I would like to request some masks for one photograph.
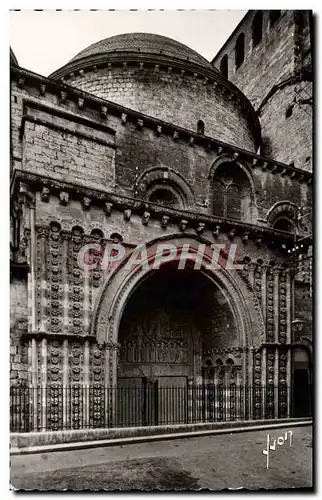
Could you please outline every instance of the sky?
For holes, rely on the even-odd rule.
[[[11,11],[9,17],[9,34],[10,44],[21,66],[35,72],[46,76],[65,64],[80,51],[93,43],[117,34],[132,32],[143,32],[154,33],[167,36],[187,45],[198,52],[208,60],[212,59],[245,14],[247,10],[202,10],[172,11],[168,10],[160,11],[128,11],[124,10],[112,11],[105,10],[93,11],[84,10],[76,11],[69,10],[57,11],[50,10],[44,11],[20,10],[22,11]]]

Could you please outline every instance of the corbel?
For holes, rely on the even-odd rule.
[[[67,204],[69,200],[69,193],[65,191],[61,191],[59,194],[59,198],[61,206],[62,205],[67,205]]]
[[[131,217],[132,211],[131,209],[125,209],[124,212],[124,220],[128,222],[128,220],[129,222]]]

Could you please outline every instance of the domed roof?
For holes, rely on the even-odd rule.
[[[177,41],[167,37],[155,34],[145,33],[128,33],[110,37],[95,43],[86,48],[76,55],[70,62],[77,61],[81,59],[100,54],[107,54],[119,52],[125,52],[149,54],[160,54],[185,61],[189,61],[203,66],[213,70],[214,68],[209,61],[187,46]]]

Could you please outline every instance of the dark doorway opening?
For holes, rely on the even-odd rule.
[[[309,377],[309,373],[307,369],[300,368],[302,369],[294,369],[293,390],[293,415],[295,418],[306,417],[311,417],[311,387]]]

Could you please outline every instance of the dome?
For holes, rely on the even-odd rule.
[[[160,35],[145,33],[129,33],[115,36],[99,41],[84,49],[66,64],[51,74],[51,78],[100,98],[119,104],[126,108],[193,131],[198,131],[199,121],[204,122],[203,133],[238,147],[252,151],[256,151],[260,142],[260,127],[258,118],[251,104],[243,93],[223,76],[202,56],[182,43]]]
[[[159,54],[170,57],[174,59],[180,59],[186,62],[189,61],[206,67],[213,70],[214,69],[210,62],[195,51],[183,44],[177,41],[161,35],[146,33],[127,33],[113,36],[97,42],[84,49],[69,61],[72,62],[77,61],[81,59],[100,54],[109,54],[119,52],[132,52],[147,54]]]

